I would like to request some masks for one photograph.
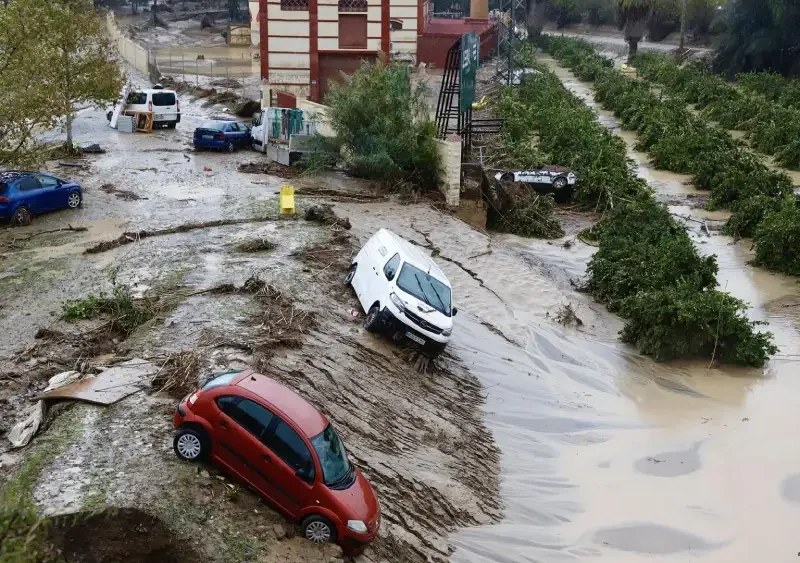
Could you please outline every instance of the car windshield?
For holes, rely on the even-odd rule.
[[[324,483],[327,485],[332,485],[347,478],[350,473],[351,466],[342,442],[332,425],[330,423],[325,430],[310,440],[322,467]]]
[[[203,129],[207,129],[221,131],[224,129],[226,123],[210,121],[202,124],[200,128]]]
[[[206,380],[202,387],[203,391],[230,384],[236,376],[242,372],[240,371],[231,371],[213,375]]]
[[[399,288],[425,302],[432,307],[447,316],[451,316],[451,291],[449,287],[434,277],[409,263],[405,263],[398,277],[397,284]]]
[[[176,97],[174,93],[160,92],[162,93],[152,93],[153,106],[169,106],[176,105]]]

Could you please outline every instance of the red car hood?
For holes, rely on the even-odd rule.
[[[356,468],[356,479],[352,486],[344,490],[330,490],[331,495],[338,500],[342,505],[346,507],[352,516],[350,519],[359,520],[363,521],[367,526],[369,531],[372,532],[377,524],[380,512],[379,502],[375,493],[371,485],[358,468]]]

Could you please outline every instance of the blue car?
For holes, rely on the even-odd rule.
[[[82,189],[79,183],[73,181],[61,179],[48,174],[19,171],[0,171],[0,219],[10,220],[16,224],[25,225],[30,223],[32,216],[55,210],[66,208],[74,209],[80,206],[82,202]]]
[[[251,134],[250,129],[245,123],[237,121],[228,121],[216,120],[206,122],[196,129],[194,133],[194,147],[197,149],[211,149],[226,150],[233,153],[237,148],[251,147]]]

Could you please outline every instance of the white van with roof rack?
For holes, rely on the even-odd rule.
[[[451,284],[430,256],[423,251],[387,229],[381,229],[373,235],[355,257],[345,279],[345,285],[352,285],[366,314],[364,328],[370,332],[387,334],[395,340],[402,340],[421,350],[426,356],[435,357],[443,351],[450,339],[457,310],[453,305]]]

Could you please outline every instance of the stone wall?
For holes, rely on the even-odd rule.
[[[453,209],[459,207],[461,183],[461,156],[462,144],[461,139],[458,135],[453,135],[444,140],[436,140],[438,146],[441,158],[441,167],[439,182],[439,189],[445,197],[446,204]]]

